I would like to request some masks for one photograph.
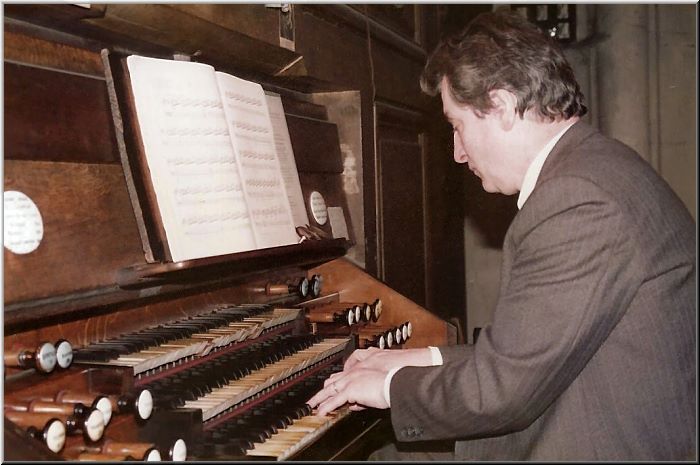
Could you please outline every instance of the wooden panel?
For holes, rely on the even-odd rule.
[[[299,5],[296,9],[297,13],[295,18],[296,28],[296,35],[295,46],[298,53],[302,54],[310,75],[323,80],[347,86],[348,89],[368,88],[370,83],[370,74],[371,68],[368,60],[366,39],[365,35],[354,31],[325,22],[313,15],[315,6],[311,5]]]
[[[422,46],[422,31],[423,23],[432,20],[434,10],[423,7],[415,8],[411,6],[406,10],[407,14],[403,18],[393,17],[386,15],[380,18],[381,7],[373,10],[371,5],[354,6],[350,5],[331,5],[316,4],[305,8],[333,23],[341,22],[346,26],[353,28],[355,32],[366,36],[368,29],[370,37],[375,38],[383,44],[393,49],[394,53],[410,56],[420,59],[425,58],[425,50]]]
[[[5,304],[67,293],[79,289],[89,289],[114,283],[116,270],[144,260],[133,215],[125,187],[121,166],[77,163],[60,163],[6,160],[4,168],[4,190],[20,190],[34,201],[42,215],[44,226],[43,240],[36,251],[21,256],[4,249]]]
[[[421,137],[423,130],[423,119],[421,114],[406,108],[378,101],[375,106],[376,121],[377,169],[376,183],[378,204],[377,217],[378,224],[379,278],[421,305],[426,305],[426,287],[425,204],[425,186],[423,168],[423,151]]]
[[[420,12],[420,6],[411,4],[374,4],[363,7],[361,11],[366,9],[366,13],[371,17],[407,38],[416,41],[416,35],[419,30],[416,26],[420,26],[420,18],[418,13]]]
[[[380,199],[381,247],[382,279],[395,289],[422,305],[426,303],[426,286],[423,188],[421,147],[413,134],[413,141],[410,134],[403,140],[381,134],[378,153],[380,167],[379,171]]]
[[[297,18],[296,50],[303,55],[309,75],[332,82],[347,85],[351,89],[357,89],[379,98],[417,107],[427,105],[429,98],[420,92],[419,77],[425,63],[426,53],[417,46],[419,53],[404,54],[402,48],[383,40],[378,31],[373,28],[368,40],[365,21],[361,21],[359,25],[350,18],[345,18],[342,12],[355,11],[351,8],[343,5],[322,6],[310,5],[302,5],[299,9],[304,12]],[[334,12],[342,14],[335,17],[337,22],[340,17],[349,21],[331,24],[320,18]],[[362,20],[363,16],[357,13],[356,20]],[[325,44],[320,48],[317,44]]]
[[[202,4],[174,4],[169,6],[174,9],[185,12],[195,17],[201,18],[230,30],[235,31],[277,46],[279,45],[279,8],[269,8],[262,4]]]
[[[99,29],[138,38],[145,42],[171,49],[173,53],[181,53],[197,57],[201,61],[212,65],[219,70],[237,75],[242,71],[273,75],[280,74],[289,74],[294,67],[294,73],[306,74],[298,54],[285,49],[218,25],[184,11],[172,5],[160,4],[145,4],[111,3],[106,6],[104,17],[86,19],[85,22]],[[297,66],[289,66],[294,62]]]
[[[99,54],[91,51],[62,44],[50,42],[33,37],[9,31],[4,31],[4,60],[58,70],[63,70],[74,73],[103,77],[104,73]]]
[[[313,103],[304,101],[285,95],[281,95],[284,111],[287,116],[297,116],[310,118],[325,121],[329,120],[326,107],[322,105],[318,105]]]
[[[287,115],[287,122],[298,171],[303,172],[309,172],[342,173],[343,168],[339,144],[337,125],[323,121]]]
[[[5,90],[4,95],[4,109],[5,159],[69,161],[78,161],[96,163],[117,163],[118,159],[110,116],[106,89],[104,80],[8,63],[4,67]]]

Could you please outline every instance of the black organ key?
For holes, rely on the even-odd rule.
[[[250,311],[234,308],[222,308],[215,311],[217,314],[224,315],[228,318],[230,322],[241,322],[244,318],[252,316]]]
[[[165,343],[165,341],[169,341],[174,339],[187,337],[188,334],[187,331],[177,327],[158,326],[158,327],[143,329],[135,334],[146,337],[152,336],[155,337],[161,337]]]
[[[231,441],[238,443],[242,441],[249,441],[253,443],[264,443],[267,439],[271,437],[271,433],[263,428],[251,424],[243,419],[238,419],[224,428],[221,434],[225,434],[229,438],[226,442]]]
[[[186,337],[190,337],[193,333],[206,331],[206,326],[202,324],[194,322],[179,322],[168,325],[175,330],[183,331]]]
[[[119,356],[118,351],[104,349],[90,348],[84,348],[80,349],[74,353],[74,362],[78,363],[83,362],[106,362]]]
[[[161,334],[144,334],[140,332],[122,335],[117,339],[121,342],[131,342],[144,345],[147,347],[160,344],[165,343],[167,339]]]
[[[224,326],[225,326],[229,323],[225,319],[221,318],[222,319],[210,317],[206,317],[196,317],[191,320],[195,322],[204,326],[205,330],[208,330]],[[185,321],[189,322],[190,320]]]
[[[124,355],[142,350],[149,346],[145,344],[137,341],[109,340],[104,341],[100,341],[92,344],[87,347],[94,347],[98,348],[111,349],[115,351],[120,355]]]

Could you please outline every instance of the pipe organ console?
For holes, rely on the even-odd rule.
[[[133,202],[134,173],[126,169],[119,123],[113,118],[102,48],[118,46],[141,53],[164,54],[164,47],[124,38],[110,29],[104,10],[66,5],[6,5],[5,39],[5,213],[11,205],[21,218],[12,228],[23,240],[4,247],[4,451],[6,460],[362,460],[372,451],[381,431],[387,428],[387,412],[338,410],[326,418],[317,417],[305,403],[355,348],[374,346],[389,350],[451,343],[451,326],[365,272],[345,257],[354,238],[334,238],[328,225],[312,224],[327,235],[285,246],[177,262],[153,258],[144,253],[144,238],[153,220]],[[338,161],[338,123],[327,121],[325,107],[313,103],[312,93],[272,85],[283,97],[303,193],[321,192],[330,206],[346,207]],[[316,146],[325,147],[329,153],[316,153]]]

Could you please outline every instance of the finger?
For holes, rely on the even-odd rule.
[[[342,379],[345,375],[346,373],[343,371],[339,371],[341,372],[338,372],[331,374],[327,380],[331,380],[332,382],[336,382],[337,380]]]
[[[355,350],[348,358],[344,364],[344,370],[347,370],[351,368],[359,362],[360,360],[361,355],[358,354],[362,351],[358,350]]]
[[[324,382],[324,387],[327,387],[335,382],[339,379],[343,377],[343,372],[337,372],[328,377]]]
[[[353,352],[345,363],[344,366],[344,371],[348,370],[357,364],[363,361],[372,356],[374,352],[378,351],[380,349],[373,347],[365,349],[358,349]]]
[[[347,401],[345,393],[341,392],[340,391],[339,395],[330,397],[318,405],[317,416],[324,416],[340,407],[346,403]]]
[[[324,400],[325,400],[325,397],[321,396],[320,392],[316,394],[306,402],[311,408],[314,408]]]
[[[367,408],[363,406],[358,404],[352,404],[348,408],[352,411],[359,411],[364,410]]]
[[[312,398],[306,402],[313,408],[320,404],[333,394],[329,388],[324,388],[315,394]]]

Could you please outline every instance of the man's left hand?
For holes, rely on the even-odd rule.
[[[360,410],[366,407],[385,409],[389,407],[383,395],[383,386],[387,371],[362,368],[356,368],[336,373],[330,376],[324,383],[324,388],[314,395],[307,403],[313,408],[318,407],[317,416],[323,416],[349,402],[351,410]]]

